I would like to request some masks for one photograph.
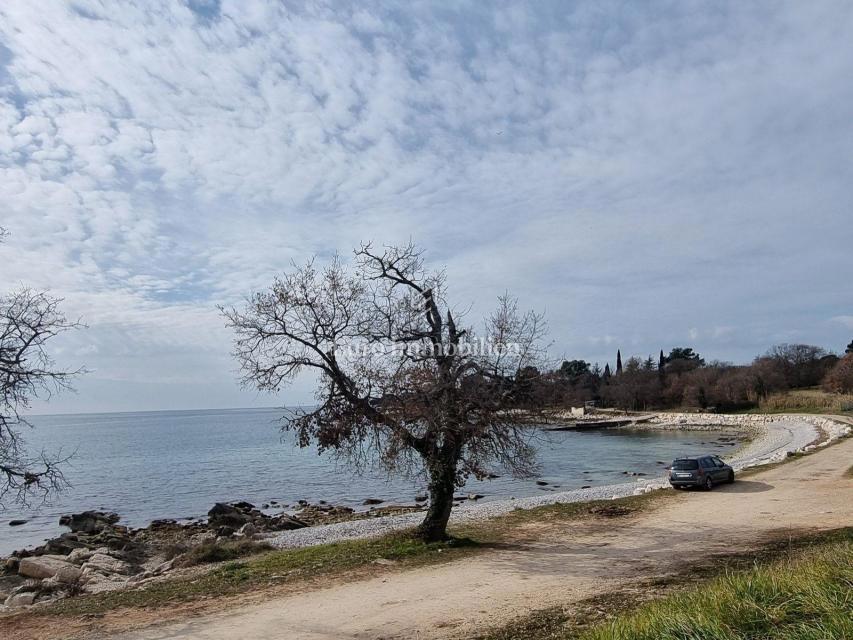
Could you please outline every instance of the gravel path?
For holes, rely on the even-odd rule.
[[[817,446],[824,446],[832,441],[850,433],[851,426],[822,416],[711,416],[687,414],[660,414],[653,423],[639,427],[648,429],[733,430],[749,433],[753,439],[746,445],[725,458],[737,470],[756,465],[781,461],[792,451],[810,450]],[[504,514],[519,508],[525,509],[556,503],[569,503],[626,497],[668,487],[668,480],[664,477],[653,479],[641,478],[631,482],[561,492],[510,500],[463,504],[453,510],[450,522],[457,523],[486,519]],[[351,521],[284,532],[266,540],[278,548],[296,548],[346,540],[367,538],[415,526],[423,519],[423,513],[417,513]],[[822,436],[823,440],[820,445],[814,445]]]

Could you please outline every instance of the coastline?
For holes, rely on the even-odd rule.
[[[627,427],[611,427],[618,429],[728,431],[749,436],[749,441],[723,458],[738,471],[751,467],[780,462],[792,454],[806,452],[828,445],[852,433],[851,423],[828,416],[789,414],[753,414],[737,415],[715,414],[659,413],[647,422],[633,424]],[[559,503],[571,503],[615,499],[669,488],[668,478],[637,478],[633,481],[508,500],[463,504],[455,508],[451,515],[451,523],[461,523],[491,518],[519,509],[524,509]],[[289,531],[267,537],[264,541],[278,548],[299,548],[348,540],[367,538],[416,526],[422,518],[422,514],[415,513],[362,520],[356,520]]]

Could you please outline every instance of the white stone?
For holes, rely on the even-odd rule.
[[[36,596],[36,592],[25,592],[11,595],[5,600],[5,606],[10,607],[16,607],[25,606],[33,604]]]
[[[57,572],[64,568],[73,568],[73,566],[65,560],[65,556],[53,555],[44,555],[40,556],[34,556],[20,559],[18,570],[19,575],[39,579],[49,578],[57,574]]]
[[[133,569],[131,565],[124,561],[102,553],[96,553],[82,566],[86,569],[96,570],[104,573],[115,574],[129,574],[133,573]]]

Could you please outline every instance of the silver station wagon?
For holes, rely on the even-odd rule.
[[[700,487],[706,490],[711,490],[715,485],[734,482],[735,476],[733,468],[722,461],[719,457],[711,455],[679,458],[673,461],[670,470],[669,480],[671,485],[678,489],[693,487]]]

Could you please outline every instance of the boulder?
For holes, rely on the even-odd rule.
[[[84,584],[81,590],[85,593],[93,594],[115,590],[127,585],[127,579],[114,576],[105,576],[96,572],[84,573]]]
[[[60,525],[69,527],[72,532],[93,533],[109,528],[120,519],[117,513],[93,511],[86,511],[81,513],[62,516],[59,521]]]
[[[21,526],[27,523],[29,521],[21,519],[16,519],[18,520],[12,520],[9,522],[9,526]]]
[[[127,562],[102,553],[94,553],[83,566],[83,570],[93,570],[108,574],[116,574],[129,575],[134,573],[133,566]]]
[[[5,606],[12,608],[30,605],[35,601],[36,596],[36,592],[22,592],[24,593],[19,593],[8,596],[4,602]]]
[[[75,566],[61,567],[52,578],[63,584],[73,584],[79,581],[82,575],[82,570]]]
[[[85,548],[79,548],[72,551],[66,556],[66,560],[71,563],[79,565],[86,561],[94,555],[95,551]]]
[[[251,523],[247,523],[238,529],[237,534],[247,537],[251,537],[257,533],[257,528]]]
[[[253,505],[243,502],[233,504],[217,503],[208,511],[208,518],[209,524],[213,527],[222,527],[227,526],[236,529],[247,523],[252,521],[256,516],[262,516],[261,512],[257,511]]]
[[[19,575],[32,578],[40,579],[49,578],[55,575],[61,570],[65,568],[74,568],[74,566],[65,560],[65,556],[47,555],[24,558],[20,560],[18,568]]]
[[[365,506],[382,504],[385,501],[380,499],[374,498],[366,498],[361,504]]]

